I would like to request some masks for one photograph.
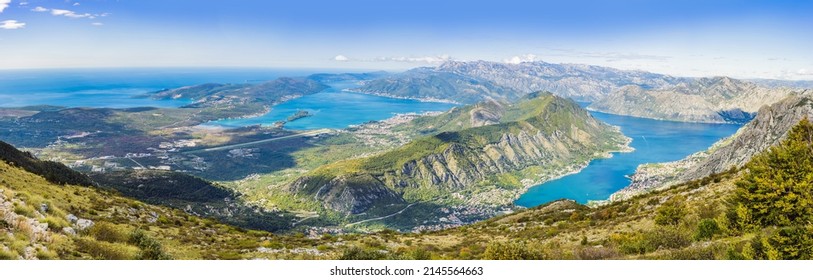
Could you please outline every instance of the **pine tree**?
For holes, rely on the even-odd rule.
[[[813,221],[813,125],[805,118],[790,131],[787,138],[779,145],[762,154],[755,156],[746,167],[748,171],[737,184],[736,199],[748,213],[737,213],[748,218],[747,223],[757,226],[782,226],[805,225]]]

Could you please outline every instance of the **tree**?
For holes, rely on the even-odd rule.
[[[783,226],[805,225],[813,221],[813,125],[805,118],[790,131],[786,139],[776,146],[771,148],[766,152],[756,156],[746,165],[747,173],[736,184],[737,188],[735,194],[738,205],[738,215],[748,219],[747,223],[757,226]]]

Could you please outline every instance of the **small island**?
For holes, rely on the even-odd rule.
[[[287,122],[289,122],[303,118],[312,116],[313,114],[308,111],[304,110],[298,110],[297,112],[287,118]]]

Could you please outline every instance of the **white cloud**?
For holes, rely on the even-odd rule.
[[[340,61],[345,62],[343,61],[347,61],[351,60],[347,57],[343,55],[338,55],[334,57],[335,62],[336,61]]]
[[[19,6],[25,6],[29,4],[28,2],[21,2],[20,1]]]
[[[51,9],[51,14],[57,16],[64,16],[72,18],[96,18],[92,15],[87,13],[82,14],[78,14],[74,12],[69,10],[55,9]]]
[[[0,13],[4,11],[9,5],[11,1],[12,0],[0,0]]]
[[[8,30],[24,28],[23,27],[27,24],[14,20],[6,20],[0,22],[0,29],[10,29]]]
[[[45,12],[49,11],[49,9],[39,6],[38,6],[34,8],[33,7],[32,11],[37,12]]]
[[[524,54],[526,55],[515,56],[508,59],[504,59],[503,61],[504,63],[515,64],[519,64],[525,62],[533,62],[537,60],[537,56],[533,54]]]
[[[80,3],[78,2],[74,3],[73,2],[73,6],[80,6]]]
[[[796,73],[797,75],[806,76],[813,76],[813,71],[808,70],[803,68],[804,69],[799,69]]]
[[[92,23],[91,24],[91,25],[96,26],[103,26],[104,24],[100,22],[94,22]]]

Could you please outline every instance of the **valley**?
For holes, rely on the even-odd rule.
[[[728,78],[685,78],[602,67],[536,62],[516,65],[478,61],[445,63],[435,68],[417,68],[403,73],[315,74],[246,83],[210,83],[156,90],[129,97],[165,105],[150,107],[104,107],[21,106],[0,108],[0,139],[41,159],[56,162],[87,175],[85,187],[116,199],[138,201],[184,220],[207,219],[232,234],[249,234],[250,246],[229,253],[228,258],[262,257],[305,258],[399,257],[504,258],[495,252],[526,246],[507,239],[495,238],[500,231],[542,238],[524,258],[584,258],[593,252],[604,258],[636,257],[608,233],[621,224],[645,232],[679,234],[650,223],[658,205],[671,205],[672,197],[692,197],[699,183],[704,191],[696,195],[711,204],[722,205],[712,194],[729,192],[749,159],[777,144],[810,108],[804,106],[810,92],[764,86]],[[657,258],[668,254],[649,248],[638,257]],[[133,244],[121,238],[130,252],[125,258],[137,258]],[[275,234],[297,246],[259,244],[276,243]],[[691,217],[679,226],[696,227],[699,220]],[[14,256],[32,258],[25,248],[15,250]],[[484,232],[473,240],[465,236],[476,228]],[[100,257],[89,250],[85,249],[77,258]],[[692,95],[698,102],[678,102],[682,95]],[[585,244],[610,246],[613,250],[589,249]],[[724,241],[723,247],[742,241],[740,237]],[[716,246],[709,257],[724,258]],[[204,255],[193,255],[172,253],[181,258],[198,258]],[[42,210],[28,218],[49,218]],[[556,246],[585,252],[568,254]],[[704,205],[691,202],[688,208],[701,210]],[[346,238],[353,243],[320,242]],[[149,231],[161,241],[166,233]],[[586,237],[587,241],[575,246],[572,240]],[[705,104],[702,109],[675,106]],[[206,258],[225,258],[208,251]],[[686,240],[673,250],[694,244]],[[21,238],[39,244],[36,236]],[[94,233],[80,233],[80,238],[91,238]],[[701,220],[718,217],[700,213]],[[616,210],[633,204],[635,210]],[[134,219],[119,226],[133,227]],[[645,198],[661,197],[657,204]],[[375,249],[389,252],[377,256]]]

